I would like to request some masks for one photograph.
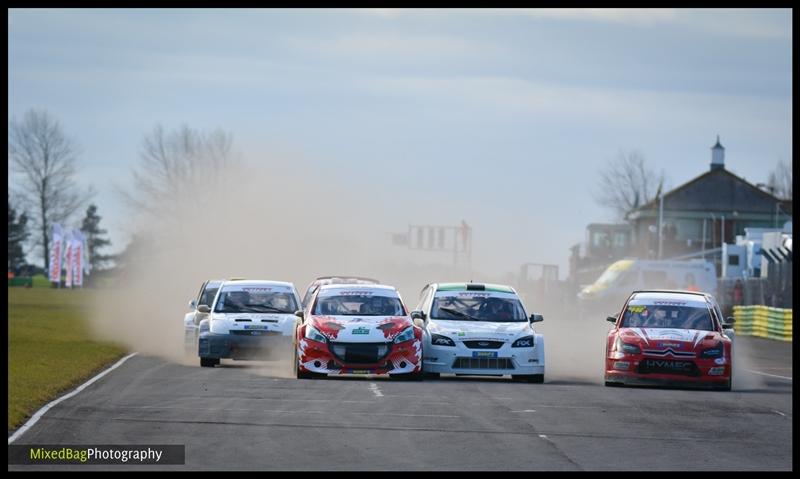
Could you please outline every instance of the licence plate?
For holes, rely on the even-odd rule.
[[[476,351],[472,352],[472,357],[477,358],[496,358],[497,356],[497,352],[495,351]]]

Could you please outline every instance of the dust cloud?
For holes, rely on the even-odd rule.
[[[184,352],[183,316],[189,312],[188,304],[205,280],[240,277],[294,282],[301,298],[309,282],[321,275],[354,275],[371,277],[397,287],[410,310],[416,307],[421,289],[430,282],[468,281],[501,283],[517,287],[515,272],[491,275],[472,270],[467,265],[450,263],[446,254],[438,260],[412,253],[408,248],[392,245],[387,224],[397,224],[401,233],[407,225],[395,217],[411,217],[422,212],[397,212],[397,205],[367,189],[356,187],[357,179],[303,171],[301,162],[282,161],[279,167],[258,166],[244,162],[186,186],[176,187],[168,212],[155,216],[140,215],[131,219],[140,239],[139,251],[114,288],[105,290],[94,305],[90,322],[97,337],[123,343],[133,350],[187,365],[199,365],[196,351]],[[544,314],[546,320],[535,327],[545,337],[546,381],[603,383],[603,359],[606,337],[611,325],[604,319],[615,311],[579,312],[574,295],[562,294],[529,300],[520,288],[528,313]],[[273,349],[268,361],[224,362],[225,366],[242,365],[270,377],[293,377],[292,344],[289,340]],[[502,251],[503,245],[483,245],[482,251]],[[566,251],[552,251],[553,259]],[[495,258],[480,258],[489,265]],[[531,250],[539,248],[532,238]]]

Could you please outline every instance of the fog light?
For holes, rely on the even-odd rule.
[[[614,363],[614,369],[621,370],[628,370],[631,363],[622,361],[617,361],[615,362]]]
[[[708,374],[716,376],[716,375],[720,375],[724,374],[725,368],[723,367],[714,367],[709,369]]]
[[[399,363],[399,366],[401,369],[406,367],[407,365],[408,364],[404,361],[401,361],[400,365]]]
[[[315,367],[319,367],[321,366],[321,362],[319,361],[315,361],[314,364]]]

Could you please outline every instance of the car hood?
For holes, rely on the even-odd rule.
[[[297,317],[292,313],[280,314],[282,313],[214,313],[211,317],[210,329],[214,333],[227,333],[231,331],[240,331],[257,329],[270,330],[285,330],[295,323]]]
[[[523,334],[532,334],[532,330],[528,321],[510,322],[468,321],[446,320],[429,320],[428,325],[428,330],[433,333],[446,335],[455,339],[509,339],[517,337]]]
[[[687,329],[655,328],[620,328],[620,335],[624,341],[628,342],[635,341],[649,348],[656,348],[695,349],[698,345],[706,347],[717,343],[722,337],[718,332],[714,331]]]
[[[414,326],[409,316],[326,316],[316,315],[310,317],[309,323],[322,334],[332,341],[351,342],[386,342],[393,341],[395,337],[409,327]]]

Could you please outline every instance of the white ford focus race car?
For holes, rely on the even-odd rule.
[[[300,298],[293,284],[286,282],[254,280],[242,280],[223,282],[211,307],[199,306],[197,311],[209,313],[209,317],[201,321],[199,327],[198,352],[202,367],[212,367],[220,363],[222,358],[239,359],[267,359],[281,343],[291,344],[298,319],[294,313],[300,309]]]
[[[538,383],[543,382],[545,368],[544,337],[534,331],[533,323],[543,320],[542,316],[535,314],[528,316],[515,290],[507,286],[488,284],[460,283],[433,283],[423,289],[418,307],[411,314],[418,324],[424,324],[423,366],[427,377],[435,377],[442,373],[465,375],[510,375],[515,379]]]
[[[210,307],[219,288],[224,280],[208,280],[203,283],[197,296],[189,302],[189,306],[191,311],[184,316],[184,348],[187,353],[194,353],[197,347],[198,331],[200,321],[208,316],[197,311],[197,306],[204,305]]]

